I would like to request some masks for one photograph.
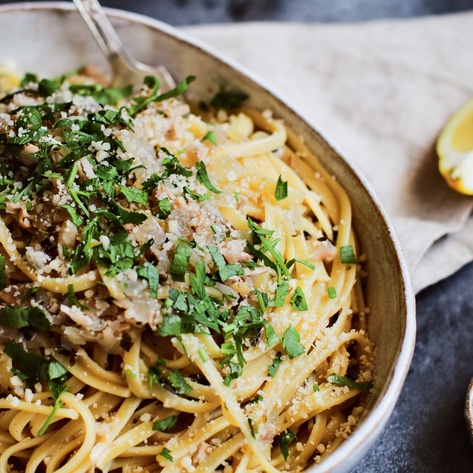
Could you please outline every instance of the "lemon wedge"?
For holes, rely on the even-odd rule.
[[[473,195],[473,97],[450,117],[439,135],[436,148],[439,159],[439,171],[451,187],[462,194]]]

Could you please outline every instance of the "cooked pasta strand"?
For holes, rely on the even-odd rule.
[[[0,102],[0,471],[60,473],[180,473],[184,471],[301,472],[333,451],[357,425],[370,390],[375,350],[366,331],[370,311],[363,298],[363,256],[353,228],[351,198],[300,139],[269,111],[203,109],[196,112],[176,95],[162,96],[150,77],[137,96],[129,97],[95,84],[93,79],[77,72],[57,80],[26,83]]]

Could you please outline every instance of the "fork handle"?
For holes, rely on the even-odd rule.
[[[134,63],[128,55],[121,41],[101,5],[98,0],[73,0],[75,5],[103,53],[109,61],[114,61],[118,57],[125,58],[130,64]]]

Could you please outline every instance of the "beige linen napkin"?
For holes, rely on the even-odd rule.
[[[403,20],[348,24],[249,23],[186,27],[187,32],[240,63],[259,76],[299,111],[366,177],[385,206],[398,232],[416,291],[448,276],[473,258],[473,219],[470,215],[473,204],[473,198],[458,195],[447,187],[437,170],[437,159],[434,148],[436,137],[449,115],[473,93],[473,55],[471,47],[471,26],[473,22],[473,12],[459,14]]]

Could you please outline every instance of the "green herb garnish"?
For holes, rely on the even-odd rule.
[[[281,436],[280,446],[281,452],[286,461],[289,455],[289,449],[288,451],[289,446],[293,441],[297,439],[297,436],[291,430],[287,429],[288,430],[285,430]]]
[[[282,346],[287,355],[292,359],[297,357],[306,352],[303,346],[300,342],[300,335],[298,331],[291,325],[289,325],[282,338]]]
[[[217,145],[216,138],[215,140],[215,135],[213,130],[209,130],[204,136],[201,141],[203,141],[207,140],[212,143],[212,144]]]
[[[198,168],[197,175],[197,179],[209,190],[217,194],[220,194],[221,192],[213,186],[208,175],[206,167],[204,162],[199,160],[196,164],[197,170]]]
[[[279,176],[278,179],[276,186],[275,193],[275,199],[279,201],[284,199],[287,198],[288,194],[288,183],[287,181],[283,181],[281,176]]]
[[[345,264],[357,264],[357,260],[355,255],[354,253],[354,249],[352,245],[346,245],[340,247],[340,258],[342,263]]]
[[[148,262],[147,262],[142,266],[137,266],[136,270],[139,276],[146,280],[148,282],[150,297],[156,300],[158,296],[159,280],[159,271],[157,267]]]
[[[184,377],[180,371],[175,370],[170,373],[168,377],[169,382],[170,382],[172,387],[175,389],[178,394],[187,394],[192,391],[192,387],[187,383]]]
[[[371,389],[373,385],[371,382],[363,382],[363,383],[355,381],[345,376],[340,375],[334,373],[327,375],[327,380],[332,384],[341,385],[360,390],[364,390]]]
[[[337,292],[335,287],[331,286],[330,285],[327,289],[327,294],[330,299],[333,299],[337,297]]]
[[[59,398],[68,388],[64,384],[68,376],[68,371],[58,361],[54,360],[49,361],[36,354],[27,352],[18,344],[11,342],[6,342],[4,349],[4,353],[8,355],[12,360],[13,364],[12,372],[18,376],[30,387],[34,386],[37,382],[42,381],[47,383],[49,390],[55,399],[55,403],[52,411],[46,420],[45,423],[38,433],[40,436],[44,433],[49,425],[52,421],[58,409],[63,405]]]
[[[0,325],[14,329],[20,329],[28,327],[32,327],[44,330],[50,329],[51,324],[44,311],[39,307],[18,307],[6,306],[0,309]]]
[[[184,277],[187,271],[188,266],[191,255],[191,249],[186,245],[178,244],[176,247],[174,256],[172,260],[170,269],[170,273],[176,281],[184,281]]]
[[[153,423],[152,427],[154,431],[159,431],[164,432],[170,429],[176,425],[179,416],[173,415],[166,418],[153,422]]]
[[[298,285],[295,290],[293,295],[290,301],[290,303],[293,309],[297,311],[304,311],[308,310],[308,307],[304,292],[303,291]]]
[[[210,103],[213,108],[218,109],[222,109],[229,110],[237,108],[241,106],[249,97],[245,92],[225,89],[223,86],[215,95],[212,99]]]
[[[171,450],[165,447],[157,454],[163,457],[167,460],[171,462],[173,461],[172,453]]]
[[[219,276],[222,282],[233,276],[240,276],[244,274],[244,271],[241,265],[237,264],[227,264],[223,256],[220,252],[217,247],[212,246],[208,246],[208,249],[217,267]]]
[[[268,374],[272,377],[274,377],[279,367],[282,362],[282,353],[278,351],[275,357],[272,362],[268,367]]]

